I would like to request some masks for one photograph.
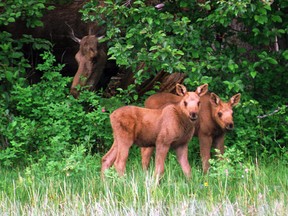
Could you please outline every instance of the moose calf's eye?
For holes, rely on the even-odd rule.
[[[198,107],[200,106],[200,102],[197,103]]]
[[[184,102],[184,106],[186,107],[187,106],[187,102],[185,100]]]
[[[221,118],[223,114],[221,113],[223,112],[218,112],[218,117]]]

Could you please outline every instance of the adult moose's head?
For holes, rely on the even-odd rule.
[[[82,39],[76,38],[72,30],[72,39],[80,44],[79,51],[76,53],[75,58],[78,64],[78,69],[75,75],[70,89],[70,93],[76,98],[78,98],[80,93],[79,88],[86,86],[90,90],[94,90],[100,79],[106,64],[107,60],[107,54],[105,45],[99,43],[99,38],[94,35],[90,35],[84,36]]]

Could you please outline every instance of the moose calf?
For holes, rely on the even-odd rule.
[[[200,152],[202,160],[202,164],[203,172],[206,174],[209,168],[210,151],[212,146],[220,150],[220,154],[224,154],[224,139],[226,131],[234,129],[233,114],[232,108],[239,103],[241,94],[239,93],[230,98],[231,99],[227,102],[222,101],[216,94],[208,92],[200,97],[201,108],[199,112],[199,117],[196,123],[195,131],[194,135],[198,136],[200,145]],[[161,109],[167,105],[176,104],[183,99],[184,95],[176,88],[177,95],[169,93],[159,93],[149,96],[145,102],[145,107],[151,109]],[[153,146],[149,148],[141,148],[142,164],[143,169],[147,170],[149,165],[150,159],[154,149]]]
[[[104,177],[104,171],[114,164],[116,170],[120,176],[124,174],[129,151],[129,150],[133,143],[141,147],[149,147],[156,146],[155,173],[157,176],[161,176],[164,171],[164,162],[167,154],[170,147],[175,149],[178,161],[185,175],[189,178],[191,174],[191,169],[188,160],[188,143],[193,135],[196,121],[198,117],[200,96],[204,95],[208,89],[208,85],[205,84],[198,87],[195,92],[187,92],[186,87],[181,84],[181,92],[183,96],[181,98],[177,103],[165,106],[163,109],[150,109],[133,106],[125,106],[117,109],[110,115],[110,119],[113,131],[114,142],[111,148],[102,159],[101,176]]]

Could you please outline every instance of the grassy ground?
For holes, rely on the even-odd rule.
[[[72,176],[49,176],[16,170],[0,170],[0,215],[95,215],[99,216],[106,215],[174,215],[267,215],[288,215],[288,171],[287,166],[278,162],[267,164],[248,163],[243,169],[233,173],[221,173],[205,176],[201,174],[200,167],[193,168],[193,178],[189,182],[185,179],[174,157],[167,159],[165,174],[160,184],[156,185],[153,175],[153,167],[146,173],[142,172],[139,160],[133,159],[128,162],[127,171],[125,177],[119,178],[112,168],[107,173],[105,183],[100,180],[99,171],[88,168],[84,175]]]

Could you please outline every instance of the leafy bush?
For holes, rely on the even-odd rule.
[[[147,1],[138,0],[128,5],[123,1],[113,1],[107,0],[105,7],[98,6],[98,1],[92,1],[86,5],[82,12],[85,20],[96,21],[107,29],[107,37],[111,59],[115,59],[118,65],[131,68],[135,72],[136,81],[140,82],[162,70],[170,73],[175,72],[185,72],[193,83],[208,82],[214,91],[218,91],[226,93],[242,91],[253,83],[253,79],[267,70],[274,71],[274,67],[277,63],[279,76],[285,71],[285,64],[279,65],[278,63],[285,61],[287,55],[285,51],[273,52],[268,53],[267,50],[276,37],[284,37],[287,32],[285,19],[287,15],[284,12],[288,5],[283,0],[278,4],[271,4],[263,2],[252,3],[248,1],[241,2],[235,1],[234,3],[225,1],[212,2],[208,1],[204,4],[198,4],[194,1],[183,0],[179,1],[166,2],[163,10],[159,11]],[[145,62],[145,68],[138,69],[139,64]]]
[[[209,163],[210,162],[211,166],[209,170],[209,176],[214,177],[220,177],[229,178],[235,180],[242,178],[246,171],[247,174],[249,170],[249,168],[244,162],[244,156],[243,152],[234,147],[232,147],[227,149],[223,155],[218,155],[220,151],[215,151],[218,153],[216,158],[214,159],[210,159]]]
[[[23,46],[30,44],[32,49],[41,50],[47,50],[51,49],[52,45],[50,42],[42,39],[36,39],[28,35],[24,35],[20,39],[14,40],[9,32],[4,31],[0,31],[0,84],[0,113],[1,111],[0,120],[2,124],[0,131],[1,148],[5,148],[8,142],[7,137],[4,136],[6,127],[11,120],[14,111],[9,109],[12,104],[11,97],[11,91],[14,87],[16,85],[24,87],[29,85],[26,78],[31,66],[23,51]],[[18,20],[26,21],[27,27],[31,27],[42,26],[41,18],[45,9],[53,9],[50,7],[46,8],[44,4],[47,1],[31,1],[27,2],[10,0],[0,3],[0,27],[5,26]],[[26,125],[23,122],[23,127]]]
[[[46,0],[38,0],[24,1],[12,0],[8,0],[4,2],[0,2],[0,8],[1,12],[0,17],[0,26],[3,25],[8,25],[9,23],[13,23],[18,19],[22,19],[26,21],[27,28],[28,27],[32,27],[43,26],[43,24],[40,20],[40,19],[43,15],[46,9],[50,10],[54,8],[51,6],[47,7],[45,6]]]
[[[4,165],[11,165],[19,163],[26,165],[32,163],[38,163],[41,165],[46,165],[50,169],[62,171],[67,171],[74,168],[79,168],[86,155],[91,153],[93,147],[97,142],[99,149],[103,148],[106,142],[111,142],[111,133],[108,119],[109,113],[103,111],[100,102],[100,97],[91,92],[86,92],[81,96],[80,100],[75,100],[69,93],[69,89],[67,85],[71,82],[71,78],[63,77],[59,72],[63,66],[59,65],[54,65],[55,61],[54,56],[47,52],[43,56],[45,62],[37,68],[45,72],[40,83],[24,87],[20,85],[14,85],[11,96],[11,106],[6,111],[5,115],[6,119],[2,117],[2,124],[1,131],[6,141],[5,146],[1,145],[3,149],[0,154],[0,159]],[[84,101],[94,108],[92,112],[86,112],[85,108],[82,104]],[[78,162],[72,166],[74,159]],[[75,165],[79,163],[79,167]]]
[[[281,0],[272,2],[264,1],[207,1],[203,4],[189,0],[178,0],[165,3],[165,7],[159,11],[147,1],[116,1],[107,0],[105,7],[99,7],[96,1],[88,2],[82,10],[84,19],[94,21],[106,29],[106,39],[109,49],[110,58],[115,60],[120,67],[128,68],[134,72],[137,84],[161,71],[186,73],[187,77],[185,84],[191,89],[203,83],[209,83],[210,90],[227,99],[237,92],[242,92],[241,105],[235,108],[235,131],[227,135],[226,144],[229,149],[224,157],[236,159],[232,166],[223,164],[225,160],[217,161],[216,168],[238,169],[237,155],[243,154],[241,162],[250,157],[262,157],[270,159],[282,159],[288,163],[287,142],[287,92],[285,88],[287,84],[286,72],[288,55],[287,44],[287,1]],[[27,35],[15,42],[9,32],[0,32],[0,80],[1,84],[0,89],[0,162],[7,167],[18,164],[29,165],[34,169],[51,173],[63,172],[69,175],[81,174],[89,164],[93,163],[92,156],[94,152],[101,152],[112,143],[112,134],[109,122],[109,113],[122,105],[134,103],[139,100],[133,85],[126,90],[120,89],[118,95],[109,99],[103,98],[101,92],[94,93],[82,89],[80,98],[76,100],[68,94],[71,78],[63,77],[60,73],[62,66],[57,64],[49,51],[43,54],[44,63],[36,69],[44,74],[39,83],[28,86],[26,76],[30,66],[22,51],[23,45],[30,43],[35,49],[50,50],[52,46],[49,42],[33,38]],[[39,20],[45,9],[44,0],[25,3],[18,1],[6,1],[7,10],[3,8],[5,3],[0,3],[0,25],[6,25],[19,19],[27,20],[27,26],[42,26]],[[194,153],[199,149],[197,145],[192,148]],[[139,69],[139,65],[145,63],[145,68]],[[274,113],[263,118],[258,116]],[[279,107],[279,112],[272,112]]]
[[[106,38],[109,48],[110,59],[115,59],[119,66],[132,69],[137,84],[160,71],[172,72],[184,72],[187,76],[185,83],[190,89],[202,83],[209,83],[209,89],[226,99],[230,98],[236,92],[242,92],[241,105],[235,109],[235,123],[237,127],[235,133],[227,134],[226,146],[234,146],[244,152],[246,156],[281,157],[287,158],[287,121],[285,108],[276,114],[262,119],[256,117],[286,105],[288,96],[284,89],[287,84],[286,72],[288,55],[287,45],[288,21],[286,12],[288,8],[287,0],[254,2],[248,1],[203,1],[176,0],[172,2],[166,1],[163,10],[157,10],[154,6],[152,1],[113,1],[109,0],[105,2],[105,7],[99,6],[97,1],[88,2],[82,11],[85,20],[96,21],[106,29]],[[145,63],[145,68],[138,67],[141,63]]]

